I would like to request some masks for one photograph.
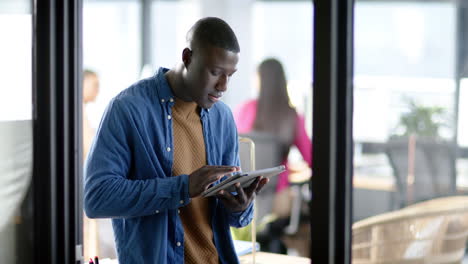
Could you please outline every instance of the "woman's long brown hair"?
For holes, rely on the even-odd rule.
[[[287,157],[289,149],[294,142],[296,127],[296,118],[297,114],[294,108],[290,106],[287,90],[287,83],[285,74],[281,63],[275,59],[271,58],[263,61],[258,68],[258,72],[260,83],[260,93],[258,98],[256,118],[254,124],[254,131],[271,133],[275,135],[281,143],[282,155],[283,159]]]

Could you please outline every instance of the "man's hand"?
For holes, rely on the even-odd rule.
[[[248,207],[255,197],[256,194],[260,192],[264,185],[268,183],[269,179],[258,176],[255,180],[250,186],[244,189],[240,187],[240,183],[235,184],[237,195],[233,195],[225,190],[220,191],[217,196],[223,203],[226,208],[232,212],[239,212],[243,211]]]
[[[239,167],[233,166],[204,166],[189,175],[189,196],[192,198],[198,196],[202,193],[213,183],[220,179],[225,175],[239,170]]]

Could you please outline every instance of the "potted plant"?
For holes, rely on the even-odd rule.
[[[397,127],[397,133],[392,136],[393,138],[398,137],[409,137],[410,135],[414,135],[418,137],[429,138],[435,140],[439,140],[443,138],[440,134],[441,128],[451,128],[449,119],[444,108],[437,106],[426,106],[417,103],[411,99],[406,99],[408,107],[408,111],[403,113],[400,117],[399,123]]]

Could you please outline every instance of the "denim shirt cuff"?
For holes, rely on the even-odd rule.
[[[230,220],[230,225],[237,227],[243,227],[248,225],[251,221],[253,217],[253,206],[254,202],[252,201],[248,208],[243,211],[239,212],[231,212],[229,216]]]
[[[180,198],[178,202],[178,207],[182,207],[187,205],[190,203],[191,199],[189,193],[189,175],[185,174],[179,175],[181,178],[182,187],[180,191],[181,191],[180,196],[175,196]]]

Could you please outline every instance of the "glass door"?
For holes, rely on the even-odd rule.
[[[437,259],[443,262],[460,263],[464,257],[468,226],[468,210],[466,196],[468,177],[466,119],[462,110],[466,107],[466,63],[467,1],[356,1],[355,40],[354,140],[353,223],[353,260],[357,262],[383,262],[396,263],[417,262],[427,259]]]
[[[30,1],[1,1],[0,6],[0,34],[3,38],[0,42],[0,76],[1,81],[0,96],[0,211],[2,215],[0,222],[0,263],[10,264],[17,263],[33,263],[31,250],[33,246],[31,237],[32,225],[32,212],[28,191],[31,185],[33,160],[32,109],[32,10]]]

